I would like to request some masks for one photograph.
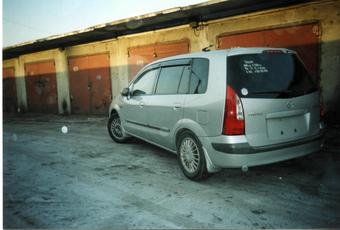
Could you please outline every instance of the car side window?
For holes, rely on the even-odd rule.
[[[202,94],[206,92],[208,79],[209,67],[209,61],[208,59],[200,58],[194,58],[193,60],[192,67],[189,92],[191,94]]]
[[[159,69],[158,67],[157,69],[153,69],[149,70],[146,72],[133,83],[133,89],[132,96],[135,96],[148,95],[153,93],[153,89],[154,83],[158,73]]]
[[[184,66],[171,66],[169,67],[163,67],[161,68],[156,89],[155,94],[176,94],[178,89],[178,88],[181,78],[184,68]]]

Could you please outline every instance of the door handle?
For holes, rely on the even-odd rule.
[[[173,109],[176,110],[181,108],[182,107],[181,104],[177,103],[176,103],[173,105]]]
[[[144,107],[144,103],[142,102],[140,102],[139,105],[140,108],[143,108]]]

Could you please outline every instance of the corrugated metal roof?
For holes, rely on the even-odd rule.
[[[193,22],[203,22],[211,20],[253,12],[261,10],[277,8],[311,1],[305,0],[229,0],[225,1],[219,0],[214,0],[199,4],[183,7],[179,7],[135,17],[98,25],[81,30],[27,42],[12,46],[3,49],[3,59],[13,58],[24,54],[56,48],[60,48],[108,39],[112,39],[121,36],[160,29],[187,24]]]

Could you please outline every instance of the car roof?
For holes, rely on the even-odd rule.
[[[294,53],[296,52],[285,48],[281,48],[263,47],[258,47],[246,48],[236,47],[238,48],[234,48],[219,50],[201,52],[197,52],[185,54],[178,55],[160,59],[153,62],[148,65],[159,63],[165,61],[180,59],[185,58],[215,58],[221,56],[231,56],[243,54],[260,53],[261,53],[266,50],[277,50],[281,51],[285,53]]]
[[[131,84],[140,73],[152,66],[165,61],[169,61],[174,60],[188,58],[206,58],[210,59],[221,58],[226,58],[227,56],[231,56],[245,54],[252,54],[261,53],[266,50],[279,50],[285,53],[296,53],[295,51],[284,48],[262,47],[254,47],[248,48],[236,47],[234,48],[219,50],[201,52],[197,52],[191,53],[178,55],[164,58],[154,61],[148,64],[141,69],[130,83]]]

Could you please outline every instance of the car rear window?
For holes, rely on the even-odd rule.
[[[313,92],[317,89],[317,85],[298,58],[295,54],[277,53],[273,54],[269,53],[263,53],[259,54],[250,54],[231,56],[227,57],[227,84],[233,88],[240,97],[255,98],[286,98],[299,96]]]

